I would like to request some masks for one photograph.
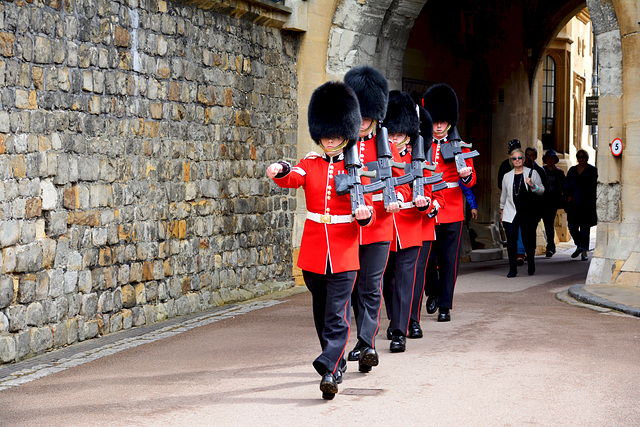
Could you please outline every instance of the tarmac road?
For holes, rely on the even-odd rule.
[[[117,334],[112,334],[104,356],[91,361],[91,351],[84,351],[85,363],[62,370],[34,366],[32,381],[2,389],[0,381],[0,426],[37,425],[216,425],[228,426],[263,425],[433,425],[480,426],[559,425],[563,426],[640,425],[640,318],[626,315],[592,310],[558,300],[555,295],[576,283],[583,283],[589,263],[569,259],[570,249],[562,249],[551,259],[537,258],[537,274],[529,278],[524,267],[516,279],[506,279],[506,260],[463,265],[458,280],[451,323],[438,323],[423,310],[424,339],[408,340],[406,353],[390,354],[384,334],[387,322],[383,312],[377,343],[381,363],[369,374],[358,373],[356,363],[351,361],[336,399],[324,402],[318,387],[320,378],[310,364],[320,351],[312,321],[310,294],[298,288],[277,297],[266,298],[266,305],[238,305],[241,309],[208,314],[208,320],[164,335],[149,333],[125,340],[130,347],[119,351]],[[348,350],[355,344],[355,322]]]

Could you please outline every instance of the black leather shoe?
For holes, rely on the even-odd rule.
[[[343,374],[347,369],[347,364],[345,359],[341,359],[340,365],[339,367],[334,374],[335,380],[337,384],[342,384]]]
[[[410,321],[408,332],[408,338],[417,339],[417,338],[421,338],[423,337],[423,333],[419,322],[412,319]]]
[[[528,275],[532,276],[533,275],[535,274],[535,265],[528,264]]]
[[[334,376],[330,371],[324,374],[320,383],[320,390],[322,391],[322,395],[323,399],[329,400],[333,399],[338,392],[338,386],[336,380]]]
[[[577,249],[571,254],[571,258],[576,258],[581,255],[582,251],[583,250],[579,248],[575,248]]]
[[[390,345],[390,351],[393,353],[404,352],[406,349],[406,340],[405,336],[401,335],[394,335],[392,338]]]
[[[361,364],[372,367],[378,365],[379,361],[378,355],[375,349],[367,346],[361,350],[360,356],[359,360]]]
[[[506,277],[509,278],[513,278],[517,276],[517,270],[514,271],[510,270],[507,275]]]
[[[428,296],[426,303],[426,310],[428,314],[434,314],[437,310],[437,298],[434,296]]]
[[[364,365],[362,362],[358,362],[358,368],[359,372],[366,373],[370,372],[372,369],[372,367],[370,366]]]
[[[451,320],[451,316],[449,310],[450,309],[443,309],[441,308],[439,313],[437,321],[440,322],[447,322]]]
[[[347,360],[350,361],[358,361],[360,355],[361,349],[366,345],[360,340],[359,339],[351,352],[349,352]]]
[[[386,331],[386,336],[388,340],[391,340],[392,338],[392,330],[391,325],[389,325]]]

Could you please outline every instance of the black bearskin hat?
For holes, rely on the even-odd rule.
[[[357,66],[347,72],[344,77],[345,84],[352,88],[358,98],[360,105],[360,110],[362,117],[382,121],[386,114],[389,92],[387,79],[376,69],[370,66]]]
[[[449,86],[445,84],[436,84],[428,89],[423,96],[423,107],[430,113],[431,117],[434,122],[448,122],[452,127],[456,126],[459,117],[458,114],[458,99],[454,90]]]
[[[420,124],[415,104],[410,95],[404,92],[394,90],[389,93],[389,98],[386,117],[385,116],[384,123],[387,128],[389,133],[405,133],[409,135],[412,140],[417,136]]]
[[[309,131],[312,139],[318,143],[321,138],[342,137],[352,140],[358,140],[362,118],[360,114],[358,98],[350,87],[340,82],[327,82],[316,89],[312,94],[308,110],[308,119]]]
[[[420,128],[420,132],[424,140],[430,142],[433,138],[433,122],[431,116],[427,110],[419,105]]]

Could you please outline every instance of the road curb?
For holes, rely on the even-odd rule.
[[[568,290],[568,294],[573,298],[581,302],[589,304],[607,308],[625,313],[633,316],[640,317],[640,308],[632,307],[603,298],[586,291],[584,283],[571,286]]]

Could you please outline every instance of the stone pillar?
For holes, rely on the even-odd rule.
[[[587,278],[587,284],[619,284],[640,286],[640,242],[638,238],[640,231],[640,183],[637,177],[640,170],[640,146],[637,142],[640,135],[639,107],[640,87],[640,60],[634,53],[640,49],[640,38],[638,34],[638,2],[620,1],[587,1],[593,24],[599,53],[600,98],[599,111],[599,145],[597,155],[597,163],[599,170],[598,199],[598,231],[596,247]],[[612,157],[609,144],[615,138],[621,138],[624,144],[624,151],[621,157]]]

